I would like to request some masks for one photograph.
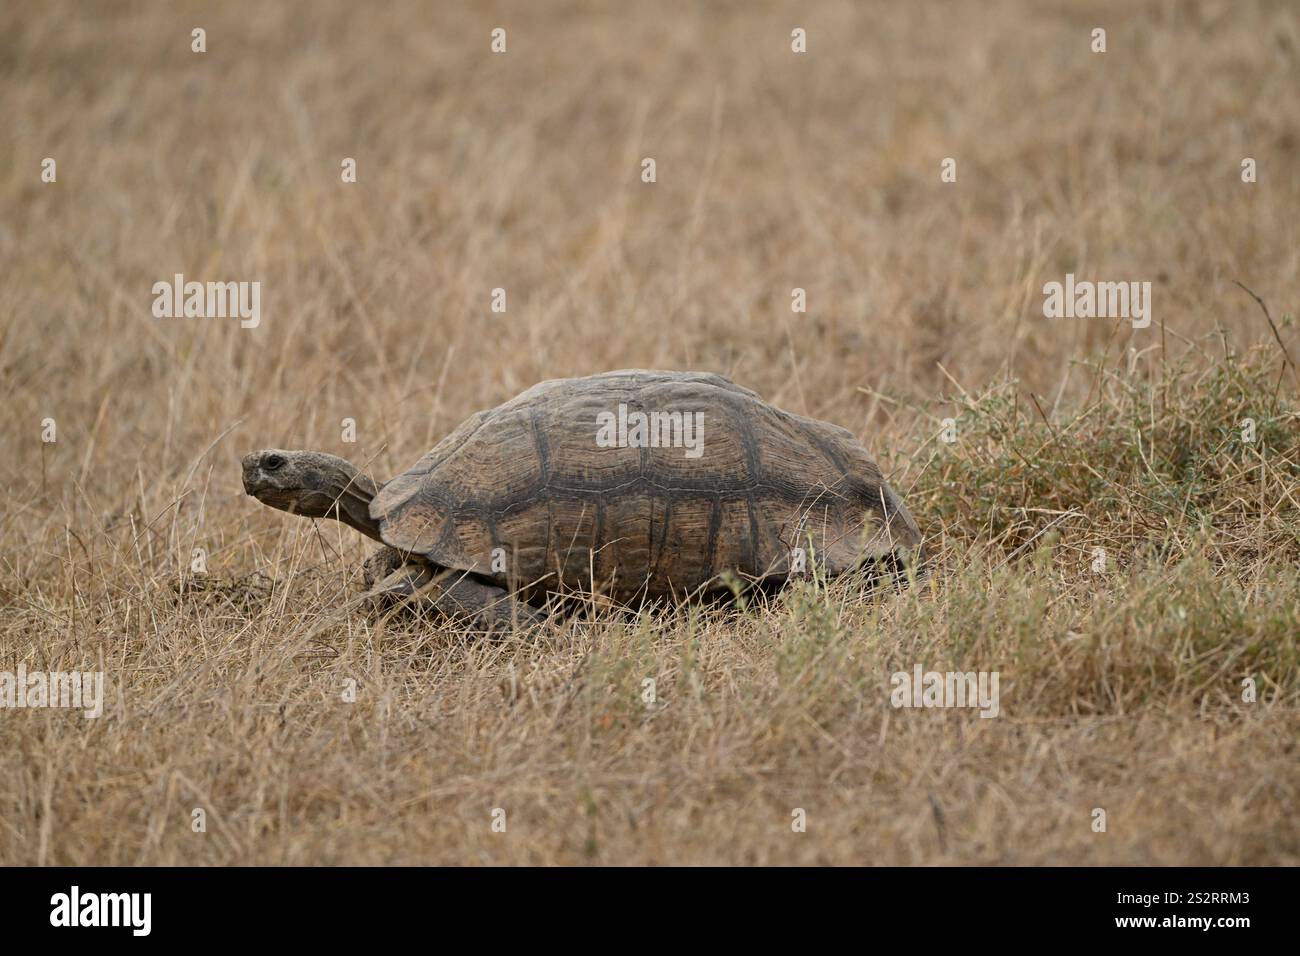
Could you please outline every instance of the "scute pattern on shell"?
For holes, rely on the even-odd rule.
[[[623,370],[584,378],[544,381],[497,408],[472,415],[410,469],[382,487],[370,508],[388,545],[446,567],[474,572],[504,585],[533,589],[596,589],[617,599],[687,593],[714,582],[724,569],[754,579],[786,576],[793,547],[810,545],[818,563],[832,574],[852,569],[865,559],[920,546],[920,531],[860,443],[845,429],[776,409],[748,390],[710,373]],[[598,413],[615,412],[621,402],[631,410],[704,413],[703,455],[690,459],[680,447],[598,447]],[[492,549],[503,547],[509,572],[493,572]]]

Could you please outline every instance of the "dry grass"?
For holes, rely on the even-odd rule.
[[[1300,276],[1300,15],[1290,3],[844,4],[802,5],[409,4],[9,5],[0,10],[0,349],[4,396],[0,670],[104,667],[112,693],[101,721],[52,710],[0,710],[0,864],[343,863],[1292,863],[1299,862],[1300,382],[1241,280],[1264,296],[1293,357]],[[792,410],[833,420],[862,434],[934,542],[936,574],[906,593],[875,599],[816,582],[746,606],[556,622],[536,641],[481,642],[441,625],[343,613],[367,546],[347,529],[270,512],[240,494],[237,456],[262,445],[324,448],[395,474],[465,416],[541,379],[629,366],[717,369]],[[1154,325],[1041,318],[1041,285],[1065,274],[1154,282]],[[1000,671],[1002,715],[892,709],[887,675],[914,666]],[[173,275],[263,283],[263,324],[151,318],[151,283]],[[509,54],[488,55],[488,31],[508,27]],[[810,54],[789,54],[790,28],[808,28]],[[1109,28],[1109,53],[1087,52],[1092,26]],[[809,314],[790,314],[790,287],[808,289]],[[958,184],[938,182],[944,156],[959,159]],[[358,159],[360,183],[339,182],[342,157]],[[492,287],[508,288],[508,314],[488,311]],[[657,159],[658,183],[639,183],[640,157]],[[1260,182],[1240,183],[1241,157],[1258,160]],[[209,574],[188,573],[192,548],[207,550]],[[192,27],[207,28],[209,53],[189,52]],[[959,441],[937,442],[938,420],[952,416]],[[58,184],[38,180],[44,156],[58,159]],[[1092,833],[1092,808],[1108,810],[1108,833]],[[208,811],[207,833],[190,832],[192,808]],[[39,442],[44,417],[57,420],[58,442]],[[1259,683],[1259,702],[1241,702],[1244,676]],[[358,444],[339,441],[346,417],[358,422]],[[790,831],[794,807],[808,811],[807,833]],[[657,705],[641,702],[643,679],[657,680]],[[507,810],[507,833],[490,831],[495,807]]]

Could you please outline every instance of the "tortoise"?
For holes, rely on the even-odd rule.
[[[921,560],[921,532],[859,441],[843,427],[785,412],[721,375],[698,372],[621,370],[580,378],[544,381],[496,408],[473,414],[407,471],[380,486],[343,458],[316,451],[262,450],[242,459],[244,489],[264,504],[308,517],[333,517],[385,545],[365,562],[370,596],[427,605],[488,628],[543,619],[539,606],[552,593],[595,593],[620,604],[733,589],[737,580],[776,585],[814,565],[829,576],[884,567],[895,577]]]

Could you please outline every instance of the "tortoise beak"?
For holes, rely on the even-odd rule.
[[[260,473],[261,454],[255,453],[244,457],[241,461],[243,486],[246,493],[254,496],[265,484],[264,478]]]

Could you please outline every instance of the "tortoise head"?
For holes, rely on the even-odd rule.
[[[376,492],[374,483],[349,462],[336,456],[316,451],[266,449],[245,456],[242,460],[243,483],[245,492],[268,506],[309,517],[334,517],[375,538],[379,538],[378,529],[368,515],[369,504]]]

